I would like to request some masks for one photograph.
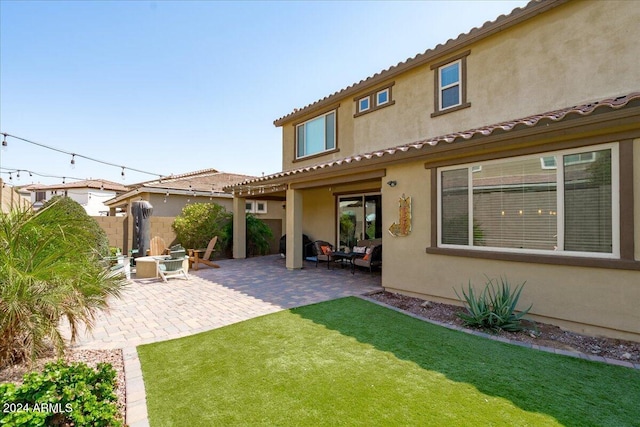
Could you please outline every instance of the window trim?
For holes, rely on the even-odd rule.
[[[245,202],[245,211],[246,213],[257,214],[266,214],[267,212],[267,201],[265,200],[248,200],[246,201]],[[264,209],[259,209],[259,204],[263,204],[264,205]],[[247,205],[251,205],[248,208]]]
[[[365,114],[367,114],[380,109],[388,107],[395,104],[395,100],[393,100],[393,91],[392,89],[395,84],[395,80],[385,85],[378,87],[375,89],[355,97],[353,99],[355,103],[355,107],[356,113],[352,116],[355,118]],[[360,101],[366,98],[370,99],[370,108],[364,110],[360,110]],[[387,91],[387,101],[382,103],[378,103],[378,94],[382,93]]]
[[[435,234],[435,247],[429,248],[426,252],[437,253],[442,250],[461,251],[467,253],[503,253],[507,255],[528,256],[530,255],[555,258],[557,257],[585,259],[603,259],[619,261],[624,260],[623,247],[624,243],[621,239],[621,224],[620,191],[622,178],[620,172],[623,167],[620,163],[620,142],[608,143],[569,149],[562,149],[533,154],[505,157],[498,159],[483,161],[482,164],[493,164],[513,160],[524,160],[539,157],[561,156],[600,150],[611,149],[611,174],[612,198],[611,202],[612,228],[612,253],[567,251],[563,250],[554,251],[550,250],[527,249],[496,247],[474,246],[472,233],[470,233],[470,245],[464,245],[442,244],[442,193],[441,180],[443,171],[468,168],[470,171],[474,163],[467,163],[433,168],[435,181],[432,185],[432,189],[436,194],[436,215]],[[563,193],[557,192],[557,221],[558,247],[564,242],[564,189]],[[557,188],[563,188],[563,167],[557,173]],[[473,195],[472,173],[468,173],[469,191]],[[473,197],[469,197],[469,211],[471,214],[473,207]]]
[[[306,120],[298,122],[293,124],[294,137],[293,139],[294,143],[293,145],[294,155],[293,162],[305,160],[339,151],[338,144],[338,110],[339,104],[322,111],[318,114]],[[298,156],[298,132],[299,126],[304,125],[321,117],[325,117],[334,112],[334,147],[327,149],[326,146],[326,134],[325,137],[325,149],[319,152],[302,156]]]
[[[381,106],[386,104],[390,102],[390,95],[389,97],[390,90],[389,88],[385,88],[376,92],[375,96],[375,100],[376,106]],[[380,94],[382,94],[385,93],[386,95],[386,101],[382,102],[380,102]]]
[[[431,118],[470,107],[471,103],[467,101],[467,63],[466,59],[472,51],[468,50],[457,55],[431,65],[430,69],[434,71],[434,111],[431,115]],[[459,83],[460,87],[460,103],[450,107],[444,108],[441,107],[441,96],[440,73],[443,68],[452,65],[458,61],[460,64],[460,79]]]
[[[366,96],[359,99],[357,103],[358,107],[358,113],[362,113],[367,111],[371,109],[371,101],[370,96]],[[365,100],[366,102],[366,108],[362,108],[364,107],[362,105]]]

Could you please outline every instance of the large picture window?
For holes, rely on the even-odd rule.
[[[443,168],[438,170],[438,246],[443,247],[463,247],[481,250],[500,250],[516,252],[557,254],[619,258],[619,209],[617,201],[618,187],[618,144],[608,144],[593,148],[565,151]]]
[[[336,147],[336,140],[335,111],[331,111],[323,115],[310,120],[296,126],[296,158],[300,158],[335,149]]]

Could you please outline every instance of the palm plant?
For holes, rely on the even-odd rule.
[[[126,282],[123,278],[112,276],[102,263],[96,236],[86,226],[89,220],[95,222],[91,217],[64,213],[58,208],[69,202],[51,203],[36,214],[28,210],[16,210],[6,214],[0,214],[0,367],[24,360],[33,360],[52,345],[58,354],[62,354],[66,343],[59,329],[60,321],[65,318],[70,326],[72,342],[77,338],[79,327],[83,322],[90,329],[99,310],[107,308],[109,296],[118,297]]]

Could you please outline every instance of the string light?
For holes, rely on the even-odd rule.
[[[72,154],[72,156],[70,164],[72,169],[76,168],[75,167],[75,154]]]
[[[28,172],[30,177],[33,177],[34,175],[47,178],[54,178],[61,179],[64,177],[56,175],[39,173],[34,171],[23,169],[10,168],[0,167],[0,173],[9,174],[17,173],[19,171],[24,172]],[[72,177],[66,177],[73,180],[79,180],[77,181],[83,180],[82,178]]]
[[[6,133],[0,133],[3,135],[2,148],[5,149],[8,145],[6,138],[9,137],[31,144],[54,151],[72,156],[71,165],[75,164],[75,157],[84,158],[84,159],[110,166],[123,168],[121,174],[124,180],[124,172],[125,166],[118,165],[113,163],[80,154],[67,151],[40,143],[31,140]],[[143,174],[156,176],[162,178],[164,175],[129,167],[125,169]]]

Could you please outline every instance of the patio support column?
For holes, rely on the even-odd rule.
[[[246,198],[234,197],[233,202],[233,258],[235,259],[242,258],[242,259],[246,258]]]
[[[286,266],[288,270],[301,269],[303,265],[303,240],[302,235],[303,201],[302,190],[287,189],[286,194]]]

